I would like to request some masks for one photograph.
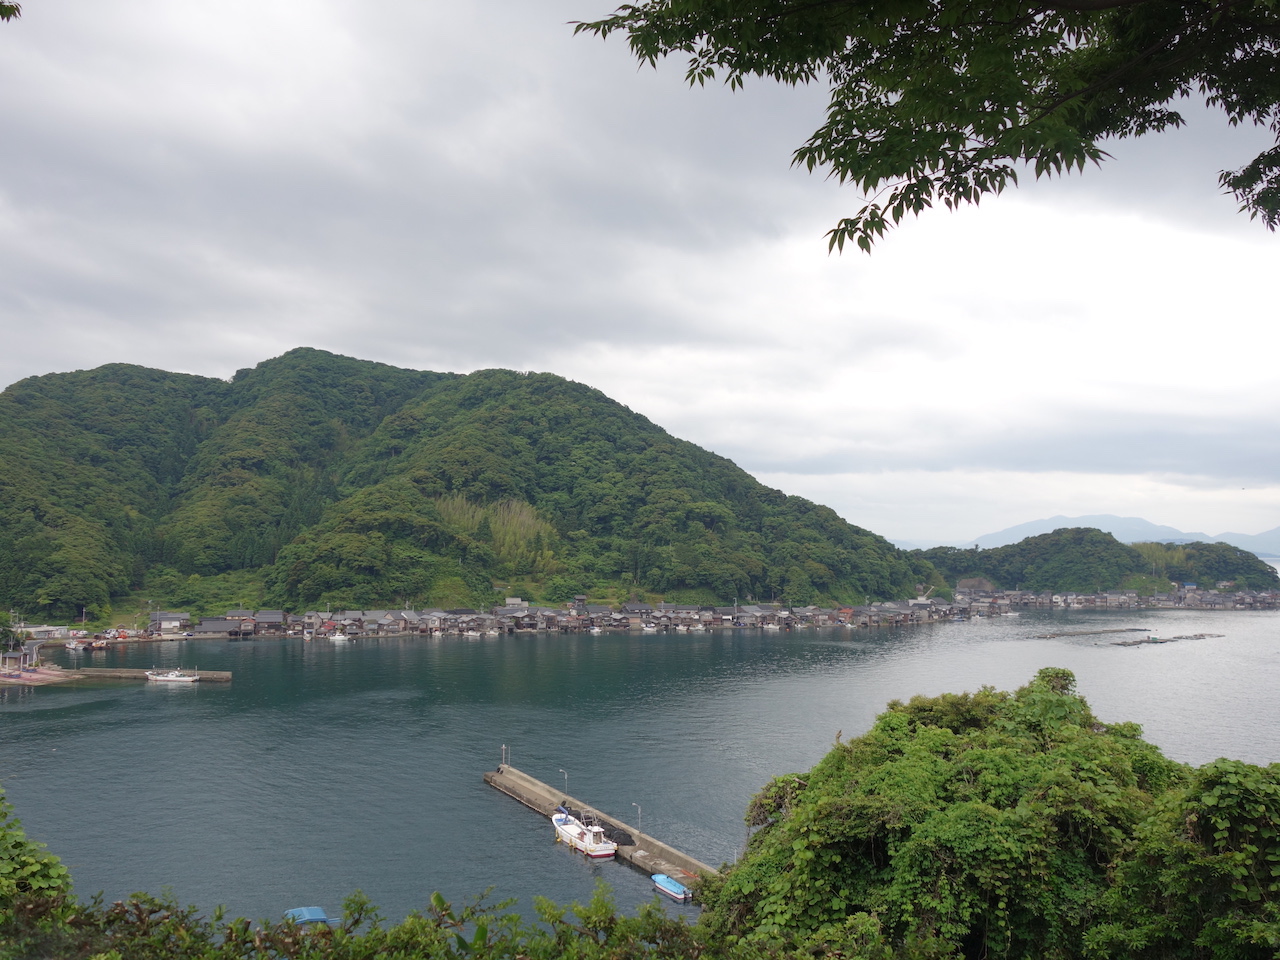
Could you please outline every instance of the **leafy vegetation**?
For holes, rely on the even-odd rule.
[[[1280,585],[1280,579],[1275,568],[1261,560],[1253,553],[1225,543],[1212,543],[1194,542],[1186,544],[1140,543],[1133,545],[1142,557],[1145,565],[1153,574],[1178,583],[1193,582],[1202,587],[1212,587],[1221,582],[1231,583],[1241,589],[1273,589]]]
[[[1013,695],[993,690],[892,703],[867,735],[836,746],[812,771],[775,779],[752,804],[747,820],[755,830],[743,859],[703,890],[705,927],[712,942],[771,942],[820,955],[838,950],[852,956],[1185,958],[1272,957],[1280,944],[1280,764],[1264,768],[1223,759],[1194,770],[1164,758],[1132,724],[1103,725],[1074,690],[1074,677],[1066,670],[1047,669]]]
[[[648,0],[621,6],[613,16],[577,27],[603,36],[622,31],[639,61],[651,64],[670,54],[688,55],[687,79],[700,85],[718,75],[735,88],[752,76],[792,84],[827,82],[831,89],[826,121],[794,155],[796,165],[828,168],[839,181],[853,183],[869,200],[854,217],[843,219],[829,234],[832,248],[851,240],[866,251],[891,225],[940,201],[949,207],[972,202],[1017,182],[1019,168],[1029,168],[1037,177],[1100,162],[1106,155],[1099,142],[1179,127],[1178,99],[1198,95],[1234,123],[1253,122],[1280,134],[1280,86],[1274,66],[1280,45],[1280,13],[1272,0],[1209,3],[1202,0],[1081,0],[911,3],[871,0],[792,3],[781,0]],[[1220,183],[1272,230],[1280,220],[1280,142],[1238,170],[1221,174]]]
[[[990,549],[939,547],[915,552],[931,563],[950,584],[965,578],[984,577],[1000,588],[1011,589],[1095,592],[1124,586],[1155,587],[1163,593],[1171,588],[1170,581],[1197,583],[1201,587],[1213,588],[1218,582],[1229,582],[1241,589],[1280,589],[1280,574],[1250,552],[1224,544],[1197,543],[1179,546],[1160,544],[1122,545],[1110,534],[1091,528],[1063,528],[1053,532],[1028,538],[1016,544]],[[1136,579],[1149,575],[1153,580]]]
[[[226,383],[117,364],[91,371],[32,378],[0,392],[0,445],[6,469],[0,473],[0,604],[21,610],[77,617],[83,612],[95,619],[163,553],[156,520],[164,514],[191,456],[226,403]]]
[[[895,598],[913,594],[917,583],[941,585],[933,568],[820,506],[764,487],[730,462],[674,437],[596,391],[552,375],[490,370],[464,376],[416,372],[301,348],[223,381],[120,365],[24,380],[0,394],[0,450],[8,467],[0,480],[0,603],[36,617],[104,619],[129,594],[198,614],[223,611],[230,600],[282,607],[489,604],[497,588],[534,599],[563,600],[578,594],[718,600],[774,597],[795,603]]]
[[[752,834],[742,859],[698,888],[706,911],[693,927],[646,906],[636,917],[620,916],[604,893],[569,910],[539,898],[536,924],[478,902],[456,911],[437,894],[421,913],[389,926],[359,893],[348,899],[340,927],[305,931],[289,923],[231,921],[141,894],[109,906],[76,902],[63,866],[26,838],[0,796],[0,955],[9,960],[44,958],[419,958],[635,960],[798,960],[803,957],[857,960],[1032,960],[1263,960],[1280,952],[1280,763],[1265,768],[1223,758],[1196,769],[1166,759],[1132,723],[1104,724],[1077,693],[1071,672],[1048,667],[1014,694],[991,689],[890,703],[867,735],[840,743],[808,773],[777,777],[751,802],[746,819]]]
[[[18,904],[26,902],[36,902],[65,897],[70,893],[71,881],[67,870],[56,857],[48,853],[41,844],[27,838],[11,806],[0,791],[0,917],[13,915]]]

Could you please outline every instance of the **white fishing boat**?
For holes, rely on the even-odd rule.
[[[557,841],[566,843],[573,849],[582,853],[589,858],[602,859],[614,857],[618,845],[605,837],[602,827],[589,821],[584,823],[566,811],[562,806],[550,817],[556,830]]]
[[[331,635],[330,638],[333,642],[347,642],[349,638],[341,629],[339,631]]]
[[[200,678],[198,671],[164,670],[153,669],[146,671],[147,681],[166,683],[187,683],[198,682]]]

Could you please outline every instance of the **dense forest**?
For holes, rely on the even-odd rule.
[[[1124,545],[1110,534],[1093,528],[1063,528],[1053,532],[1024,539],[1018,543],[990,549],[942,547],[912,552],[932,564],[949,584],[967,578],[985,578],[1001,589],[1072,591],[1090,593],[1123,587],[1138,580],[1168,590],[1171,584],[1193,582],[1210,589],[1220,582],[1230,582],[1242,589],[1280,589],[1280,577],[1275,569],[1248,551],[1222,543],[1196,543],[1179,545],[1155,543]]]
[[[867,734],[833,748],[810,772],[774,777],[747,808],[748,846],[739,861],[697,887],[705,912],[692,926],[650,905],[633,918],[619,915],[602,891],[590,904],[566,908],[535,897],[536,919],[470,905],[456,910],[439,895],[401,923],[383,924],[366,898],[349,897],[340,926],[305,932],[292,924],[208,918],[174,900],[138,895],[110,906],[75,898],[66,867],[25,835],[0,794],[0,957],[101,957],[176,960],[432,958],[436,960],[642,960],[997,960],[1264,960],[1280,953],[1280,770],[1221,758],[1197,769],[1168,759],[1131,723],[1103,723],[1075,691],[1071,672],[1049,667],[1013,694],[992,689],[891,703]]]
[[[703,884],[704,926],[710,942],[784,943],[820,955],[875,957],[1235,958],[1276,956],[1280,942],[1280,765],[1261,767],[1222,758],[1197,769],[1168,760],[1131,723],[1103,724],[1075,690],[1071,672],[1049,667],[1013,694],[993,690],[892,703],[867,735],[837,745],[809,772],[777,777],[753,800],[746,819],[753,832],[745,854],[721,879]]]
[[[120,364],[23,380],[0,393],[0,604],[43,619],[105,616],[119,597],[142,590],[154,604],[210,614],[236,604],[279,607],[472,606],[510,593],[549,603],[588,596],[724,602],[774,598],[797,604],[911,596],[919,583],[942,585],[932,566],[811,502],[765,487],[729,461],[677,438],[595,390],[553,375],[487,369],[467,376],[406,370],[305,348],[238,372],[229,382]]]

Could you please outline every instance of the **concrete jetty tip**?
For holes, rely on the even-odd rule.
[[[561,805],[590,813],[602,823],[629,833],[636,841],[635,845],[619,846],[616,857],[649,874],[663,873],[684,881],[695,881],[702,877],[718,875],[718,871],[659,840],[644,834],[630,825],[560,791],[506,764],[502,764],[496,771],[486,772],[483,778],[485,782],[548,818]]]

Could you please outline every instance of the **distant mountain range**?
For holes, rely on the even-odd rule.
[[[1028,537],[1049,533],[1061,528],[1091,527],[1107,532],[1123,543],[1148,542],[1178,543],[1183,542],[1223,542],[1265,557],[1280,557],[1280,527],[1257,534],[1245,534],[1230,532],[1211,535],[1200,532],[1186,532],[1170,526],[1155,524],[1141,518],[1110,515],[1093,515],[1070,517],[1060,515],[1049,518],[1031,521],[961,542],[946,544],[923,542],[892,541],[902,549],[914,549],[942,545],[967,547],[976,546],[987,549],[1018,543]]]

